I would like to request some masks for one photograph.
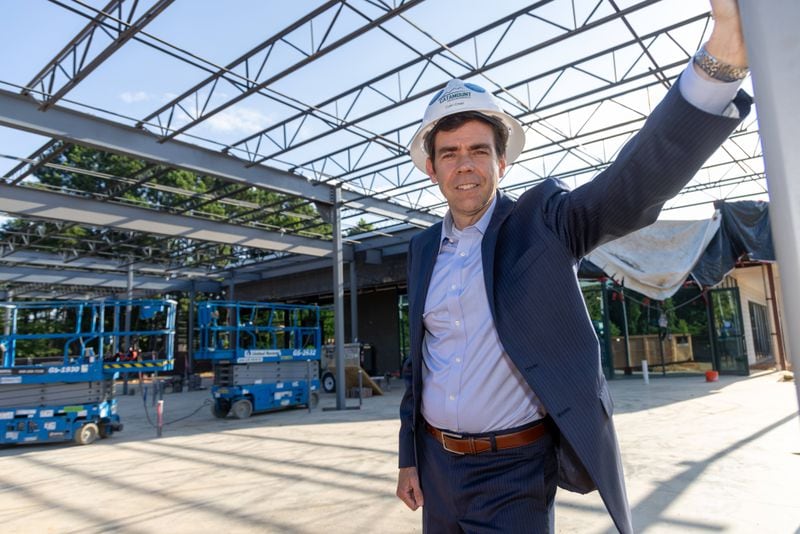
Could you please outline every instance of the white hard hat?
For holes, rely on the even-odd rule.
[[[413,137],[409,150],[414,164],[419,169],[426,173],[426,161],[428,157],[424,144],[425,137],[435,126],[439,120],[447,116],[466,111],[475,111],[498,119],[507,126],[509,133],[505,156],[506,164],[512,164],[521,153],[525,142],[525,136],[521,125],[516,119],[502,110],[494,96],[480,86],[457,79],[453,79],[432,98],[423,116],[422,124]]]

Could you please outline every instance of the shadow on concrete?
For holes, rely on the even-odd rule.
[[[252,428],[313,425],[361,422],[396,421],[399,426],[399,406],[404,386],[399,382],[382,396],[362,399],[361,409],[327,410],[336,407],[336,394],[322,394],[319,406],[309,412],[307,408],[291,408],[256,414],[242,421],[229,416],[224,419],[215,418],[211,413],[211,398],[209,390],[164,394],[165,418],[163,438],[244,430]],[[652,378],[649,385],[633,376],[609,381],[617,415],[642,411],[716,394],[722,389],[743,381],[777,372],[764,372],[745,377],[735,376],[721,376],[718,382],[708,382],[701,376]],[[100,440],[89,446],[96,447],[101,445],[158,439],[155,423],[155,408],[150,397],[145,400],[139,391],[137,395],[117,395],[119,413],[125,428],[108,439]],[[73,447],[72,442],[14,445],[0,448],[0,457],[21,455],[46,447]],[[358,406],[358,399],[347,399],[346,407]]]
[[[634,413],[689,400],[716,395],[723,389],[741,382],[758,378],[773,374],[777,377],[779,371],[768,371],[753,374],[749,376],[720,376],[717,382],[707,382],[704,376],[696,375],[656,377],[651,376],[649,384],[645,384],[642,378],[634,376],[614,379],[609,381],[609,385],[614,401],[614,414]]]
[[[681,463],[687,468],[658,486],[668,486],[670,495],[677,495],[687,490],[711,465],[768,433],[796,419],[798,414],[790,414],[741,439],[701,461],[686,461]],[[706,530],[710,532],[720,532],[729,528],[719,523],[709,522],[702,523],[695,521],[683,521],[665,517],[659,513],[653,513],[653,510],[660,510],[664,495],[659,495],[660,489],[656,488],[636,504],[632,509],[632,513],[634,520],[634,529],[638,532],[645,532],[649,527],[658,526],[674,528],[678,531],[682,528],[692,528]],[[609,530],[610,534],[617,530]]]
[[[211,414],[211,393],[207,390],[163,395],[165,424],[162,434],[164,438],[241,430],[251,428],[295,426],[380,421],[395,421],[399,424],[399,407],[402,391],[398,388],[394,388],[383,395],[363,399],[360,409],[331,410],[327,411],[322,408],[336,408],[336,394],[323,394],[318,406],[309,411],[306,407],[296,407],[254,414],[247,419],[240,420],[230,416],[220,420]],[[100,439],[88,447],[157,439],[156,408],[149,397],[145,399],[138,391],[136,395],[117,396],[118,410],[124,429],[107,439]],[[0,457],[23,455],[43,448],[79,446],[69,441],[44,443],[30,443],[0,447]],[[358,399],[347,399],[346,406],[358,406]]]
[[[96,523],[98,532],[150,532],[136,527],[141,522],[143,513],[150,517],[156,517],[161,513],[172,513],[196,509],[201,509],[206,512],[223,515],[238,523],[251,527],[254,531],[297,532],[292,525],[264,518],[262,514],[248,514],[241,511],[217,505],[216,499],[193,500],[171,492],[167,489],[157,489],[153,484],[125,482],[116,477],[100,477],[92,475],[89,469],[62,465],[36,457],[25,458],[31,466],[45,469],[56,477],[67,476],[73,479],[83,479],[94,488],[107,486],[110,492],[124,490],[130,497],[128,504],[122,503],[113,510],[102,511],[95,508],[89,503],[81,503],[79,496],[65,494],[63,499],[54,500],[51,494],[32,492],[29,487],[14,486],[14,492],[22,492],[33,501],[41,503],[41,507],[70,515],[74,515],[79,519]],[[164,505],[159,507],[149,506],[146,511],[135,505],[138,495],[158,498]],[[71,532],[86,532],[85,528]],[[215,462],[208,462],[212,468]]]

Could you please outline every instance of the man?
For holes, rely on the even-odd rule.
[[[555,487],[582,492],[598,490],[618,530],[625,533],[633,531],[617,440],[611,417],[613,406],[599,363],[599,348],[576,278],[578,260],[596,246],[654,222],[664,202],[678,193],[748,112],[751,99],[736,90],[748,70],[736,0],[711,0],[716,25],[708,41],[634,139],[628,143],[612,166],[588,183],[572,191],[550,179],[514,200],[497,190],[500,177],[523,150],[524,132],[481,87],[453,79],[431,102],[410,148],[413,162],[437,183],[450,208],[443,222],[414,237],[409,248],[409,305],[411,353],[403,371],[408,384],[401,406],[400,454],[397,496],[413,510],[422,505],[424,532],[553,532]]]

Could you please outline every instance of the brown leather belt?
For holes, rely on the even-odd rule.
[[[531,427],[516,432],[491,436],[471,437],[438,429],[425,422],[426,430],[449,452],[461,455],[473,455],[493,451],[492,439],[495,443],[494,451],[515,448],[534,443],[547,433],[547,426],[542,422]]]

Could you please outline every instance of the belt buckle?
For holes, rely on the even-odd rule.
[[[440,430],[442,437],[442,445],[444,449],[448,452],[458,455],[465,455],[466,453],[450,449],[447,445],[447,438],[458,439],[463,439],[463,435],[445,431]]]

